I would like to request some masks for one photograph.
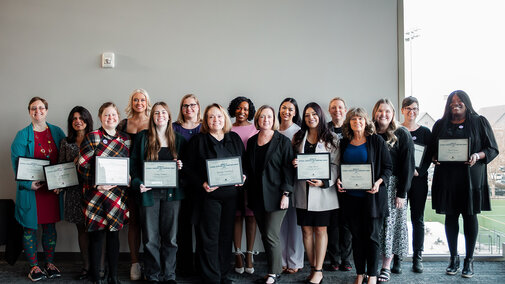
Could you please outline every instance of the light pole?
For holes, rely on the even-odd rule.
[[[421,30],[419,29],[415,29],[405,33],[405,41],[408,42],[409,42],[410,48],[410,95],[413,96],[413,77],[412,52],[412,41],[416,38],[420,36],[418,32]]]

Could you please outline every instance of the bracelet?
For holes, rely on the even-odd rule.
[[[477,153],[473,153],[475,154],[471,154],[473,155],[471,156],[476,155],[476,161],[480,160],[480,155]]]

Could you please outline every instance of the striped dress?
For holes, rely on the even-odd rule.
[[[102,230],[116,231],[121,230],[128,218],[128,210],[126,206],[125,188],[120,187],[116,187],[108,191],[100,191],[94,188],[95,170],[95,156],[114,157],[129,157],[130,137],[123,132],[117,131],[115,136],[108,135],[102,127],[87,134],[82,142],[79,156],[78,169],[84,182],[84,211],[86,227],[88,232]]]

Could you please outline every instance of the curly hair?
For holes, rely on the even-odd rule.
[[[378,100],[374,107],[372,113],[372,119],[377,129],[379,128],[376,121],[375,117],[378,110],[381,104],[385,104],[389,106],[391,109],[393,113],[393,117],[385,132],[386,139],[385,139],[389,146],[394,146],[398,139],[394,133],[397,130],[398,126],[395,120],[395,110],[394,106],[390,100],[386,98],[385,98]]]
[[[307,112],[308,108],[312,108],[316,113],[319,119],[319,122],[317,128],[317,141],[323,141],[327,147],[331,145],[336,148],[338,146],[334,142],[332,131],[328,129],[326,121],[325,116],[321,108],[318,104],[314,102],[309,102],[305,107],[302,114],[302,117],[305,117],[305,113]],[[292,143],[296,151],[298,148],[303,141],[302,141],[305,136],[305,134],[309,129],[304,119],[302,119],[301,129],[294,135]]]
[[[364,132],[365,136],[369,136],[373,134],[375,134],[375,126],[368,115],[365,109],[358,107],[356,108],[352,108],[347,112],[346,117],[343,123],[342,128],[342,132],[343,136],[349,140],[352,140],[354,136],[354,133],[352,129],[351,130],[350,122],[353,117],[360,117],[364,119],[366,124]]]
[[[255,107],[252,101],[248,98],[241,96],[234,98],[230,103],[228,109],[229,116],[232,118],[235,117],[235,112],[236,110],[243,101],[247,102],[249,107],[249,111],[247,120],[249,121],[254,119],[255,114],[256,112]]]

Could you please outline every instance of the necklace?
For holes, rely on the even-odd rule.
[[[40,149],[40,152],[45,158],[50,159],[50,156],[53,151],[54,147],[53,143],[52,142],[52,138],[49,130],[47,126],[44,131],[38,132],[34,131],[34,132],[35,141],[38,141],[38,145]],[[47,141],[47,143],[43,142]]]

